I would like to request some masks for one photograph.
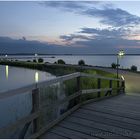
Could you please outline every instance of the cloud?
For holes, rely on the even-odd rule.
[[[83,15],[89,16],[91,17],[100,19],[100,22],[103,24],[105,24],[117,27],[124,26],[131,26],[140,24],[140,17],[132,14],[122,9],[118,8],[114,8],[114,6],[113,4],[109,2],[97,1],[45,1],[47,2],[43,2],[40,4],[46,7],[60,8],[61,10],[65,10],[65,11],[77,13]]]
[[[46,7],[60,8],[60,9],[68,11],[73,11],[80,10],[86,7],[84,4],[88,3],[85,1],[44,1],[46,2],[41,2],[40,4]]]
[[[98,38],[121,38],[129,34],[130,32],[131,31],[127,28],[128,29],[120,28],[108,28],[104,29],[94,28],[82,28],[80,32],[79,33],[89,34],[94,36],[95,39],[95,37]]]
[[[122,28],[108,28],[104,29],[96,28],[90,28],[84,27],[86,28],[81,28],[81,31],[77,32],[76,34],[62,35],[60,36],[60,40],[61,39],[66,42],[68,42],[73,41],[78,39],[81,40],[86,40],[97,39],[97,40],[109,38],[111,39],[116,38],[114,39],[119,38],[121,38],[125,37],[129,34],[130,36],[130,32],[131,32],[129,28],[126,29]]]
[[[86,40],[90,38],[89,37],[84,35],[81,35],[72,34],[68,35],[61,35],[60,38],[61,39],[66,42],[72,41],[74,39]]]
[[[129,25],[135,25],[140,24],[140,17],[139,17],[135,15],[133,15],[124,10],[120,9],[121,8],[111,9],[110,8],[100,9],[93,8],[91,9],[85,10],[83,13],[89,16],[95,17],[99,17],[101,18],[100,22],[104,24],[113,25],[117,27]]]
[[[82,28],[80,32],[79,33],[78,31],[79,35],[76,33],[77,34],[73,34],[62,36],[60,38],[67,42],[67,41],[71,42],[71,46],[76,47],[84,47],[88,49],[88,50],[92,50],[93,49],[96,53],[96,51],[111,52],[118,49],[123,48],[132,48],[130,49],[136,48],[140,48],[140,40],[136,40],[132,39],[131,40],[126,38],[127,35],[131,33],[129,27],[128,29],[120,28],[108,28],[104,29],[88,28]],[[78,41],[77,39],[78,37]]]

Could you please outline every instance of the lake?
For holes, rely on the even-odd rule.
[[[31,84],[35,84],[36,86],[36,83],[54,78],[56,77],[54,76],[49,73],[36,70],[34,70],[23,68],[19,68],[8,66],[1,66],[0,64],[0,93],[4,91],[5,91],[22,87]],[[31,94],[26,94],[26,93],[22,95],[18,95],[8,98],[4,99],[0,99],[0,127],[2,127],[17,120],[18,119],[29,114],[32,108],[32,98]]]
[[[47,62],[53,63],[59,59],[63,59],[67,64],[78,64],[78,61],[82,59],[84,60],[87,65],[102,66],[111,66],[111,65],[114,61],[116,64],[116,56],[110,56],[104,55],[106,56],[100,55],[41,55],[39,56],[38,54],[38,57],[40,57],[44,58],[44,61]],[[125,57],[119,59],[120,67],[123,68],[129,68],[133,65],[136,65],[137,66],[139,71],[140,71],[140,64],[139,59],[140,61],[140,56],[129,56],[128,55],[124,56]],[[29,56],[11,56],[14,57],[19,57],[16,59],[27,61],[27,60],[31,60],[35,59],[33,55],[32,57],[31,55]]]

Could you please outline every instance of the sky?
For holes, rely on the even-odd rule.
[[[119,50],[122,49],[129,53],[140,53],[140,11],[139,4],[140,6],[140,1],[29,1],[0,1],[0,49],[1,53],[66,53],[115,53]]]

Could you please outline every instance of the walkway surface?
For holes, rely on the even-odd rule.
[[[57,139],[63,139],[70,138],[74,139],[81,138],[89,138],[87,139],[93,138],[91,139],[98,138],[140,138],[140,96],[137,96],[137,94],[133,94],[129,95],[122,94],[115,97],[113,97],[103,100],[84,105],[79,109],[66,118],[41,136],[38,138],[52,139],[50,138]]]

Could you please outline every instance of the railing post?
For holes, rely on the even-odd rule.
[[[37,88],[35,89],[33,89],[32,92],[32,112],[34,112],[38,111],[39,107],[39,89]],[[33,133],[37,132],[39,128],[39,119],[37,118],[33,120]]]
[[[80,77],[81,76],[77,77],[77,91],[80,91]]]
[[[122,83],[123,93],[125,93],[125,81],[123,79]]]
[[[109,88],[111,88],[112,88],[112,80],[109,80]],[[110,94],[111,96],[112,92],[112,89],[111,89]]]
[[[100,89],[101,87],[101,79],[99,77],[97,80],[97,88]],[[99,90],[98,95],[99,98],[101,96],[101,92]]]
[[[81,76],[77,77],[77,91],[80,92],[81,92],[80,89],[81,91],[80,82],[80,77]],[[79,98],[79,104],[81,101],[81,94]]]
[[[119,79],[117,82],[117,93],[119,94],[120,89],[119,88]]]

